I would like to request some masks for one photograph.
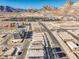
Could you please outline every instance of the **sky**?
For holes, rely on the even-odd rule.
[[[25,9],[32,8],[39,8],[37,9],[41,8],[46,5],[49,5],[53,7],[53,6],[58,7],[62,6],[63,4],[67,2],[67,0],[0,0],[0,5],[6,6],[10,6],[16,8],[21,8]],[[73,0],[74,3],[76,0]]]

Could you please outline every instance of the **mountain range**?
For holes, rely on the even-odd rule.
[[[0,6],[0,11],[3,12],[22,12],[23,11],[31,13],[35,13],[35,12],[39,13],[43,13],[44,15],[44,13],[48,14],[52,14],[65,15],[71,15],[69,14],[74,15],[79,15],[79,2],[74,3],[72,2],[68,2],[66,3],[62,6],[58,8],[53,7],[49,6],[43,6],[43,8],[37,9],[32,9],[34,8],[30,9],[25,9],[15,8],[8,6]]]
[[[8,6],[0,6],[0,11],[3,12],[15,12],[26,11],[25,9],[15,8]]]

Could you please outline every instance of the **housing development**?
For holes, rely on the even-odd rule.
[[[69,1],[60,8],[55,8],[48,6],[50,5],[43,7],[43,8],[39,10],[33,9],[29,9],[26,11],[27,10],[19,11],[9,12],[3,11],[1,8],[0,13],[0,59],[79,59],[79,2],[74,3],[70,1]]]

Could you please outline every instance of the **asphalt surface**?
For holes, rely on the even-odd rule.
[[[54,59],[55,58],[54,55],[52,48],[55,48],[50,46],[52,45],[49,43],[49,40],[45,34],[46,40],[45,42],[47,43],[48,47],[46,47],[46,51],[47,55],[46,59]],[[54,46],[59,47],[59,45],[57,41],[56,42],[56,38],[55,38],[47,27],[41,23],[39,24],[42,25],[45,29],[46,31],[49,35],[52,40],[52,42],[56,45]]]
[[[50,37],[55,45],[55,46],[59,46],[59,44],[56,40],[56,39],[52,34],[51,32],[44,24],[40,23],[40,25],[42,25],[46,30],[46,31],[50,36]]]
[[[39,24],[42,25],[46,30],[46,31],[49,35],[51,39],[51,40],[55,46],[54,47],[50,47],[52,48],[59,47],[61,50],[60,46],[61,48],[61,46],[58,41],[57,41],[55,37],[49,29],[42,23]],[[56,54],[55,56],[56,51],[55,53],[53,50],[50,52],[50,51],[49,49],[49,53],[52,53],[54,54],[51,54],[50,55],[51,58],[49,59],[55,59],[56,58],[57,59],[58,58]],[[67,59],[69,58],[66,56],[64,56],[68,58]],[[62,51],[63,51],[64,50],[62,50]],[[62,58],[61,57],[61,59],[62,59]]]

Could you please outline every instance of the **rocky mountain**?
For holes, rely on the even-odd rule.
[[[48,6],[44,6],[41,10],[42,13],[50,14],[54,14],[58,13],[59,9],[58,11],[58,8],[50,6],[51,5],[46,5]]]
[[[79,15],[79,2],[74,2],[76,3],[72,2],[67,2],[69,3],[65,3],[60,9],[62,14],[67,15]]]
[[[3,12],[15,12],[26,11],[25,9],[13,8],[9,6],[0,6],[0,11]]]
[[[49,5],[45,6],[41,7],[43,8],[37,9],[32,9],[34,8],[30,9],[25,9],[13,8],[9,6],[0,6],[0,11],[3,12],[20,12],[24,11],[28,13],[37,13],[45,15],[51,15],[49,14],[54,15],[52,14],[61,15],[79,15],[79,2],[73,2],[69,1],[71,2],[66,2],[65,4],[60,7],[57,8],[53,6],[53,7]]]

